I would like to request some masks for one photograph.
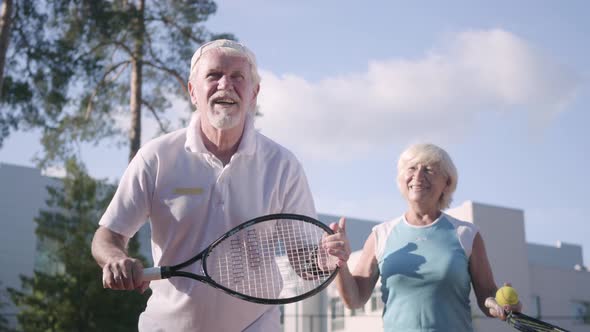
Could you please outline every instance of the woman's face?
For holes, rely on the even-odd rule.
[[[447,174],[441,170],[439,163],[430,163],[409,161],[406,165],[405,169],[402,169],[398,179],[401,192],[408,202],[416,204],[424,208],[430,208],[434,207],[438,209],[438,205],[442,194],[449,184],[449,178]]]

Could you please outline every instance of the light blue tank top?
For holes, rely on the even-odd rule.
[[[421,227],[408,224],[403,217],[393,221],[388,225],[376,226],[378,249],[377,256],[381,278],[381,289],[384,306],[383,318],[385,331],[408,332],[442,332],[457,331],[466,332],[473,331],[471,317],[469,296],[471,288],[471,282],[468,265],[471,248],[477,229],[473,224],[457,220],[445,214],[441,214],[439,218],[430,225]]]

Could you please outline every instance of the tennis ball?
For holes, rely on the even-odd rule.
[[[518,303],[518,295],[515,289],[509,286],[503,286],[497,290],[495,298],[497,303],[502,306],[509,305],[514,305]]]

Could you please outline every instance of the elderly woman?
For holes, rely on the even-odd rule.
[[[381,277],[382,298],[384,302],[384,330],[405,331],[473,331],[471,317],[469,296],[472,284],[481,311],[488,316],[506,319],[504,310],[520,310],[520,303],[514,306],[502,308],[493,298],[497,289],[486,253],[483,239],[475,225],[454,218],[440,211],[449,206],[458,181],[457,171],[449,155],[440,147],[430,144],[417,144],[410,147],[401,154],[398,164],[397,184],[407,203],[407,211],[398,218],[374,227],[366,242],[354,271],[350,271],[346,263],[350,255],[350,246],[346,236],[344,218],[330,226],[337,233],[326,238],[324,244],[332,255],[338,258],[340,269],[336,282],[338,290],[346,306],[352,309],[362,307],[370,297],[377,280]]]

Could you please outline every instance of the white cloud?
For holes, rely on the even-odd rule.
[[[389,144],[410,140],[457,136],[476,113],[498,110],[528,112],[533,119],[543,121],[563,110],[574,94],[578,78],[562,66],[549,60],[518,36],[504,30],[465,31],[448,40],[446,44],[418,59],[371,60],[365,73],[347,73],[337,77],[328,77],[316,82],[310,82],[296,75],[277,75],[267,71],[262,72],[262,86],[259,103],[263,117],[258,119],[257,126],[266,135],[297,151],[314,157],[335,158],[358,153],[367,153]]]
[[[65,178],[67,174],[66,169],[62,166],[50,166],[43,169],[41,170],[41,174],[44,176],[59,178]]]

